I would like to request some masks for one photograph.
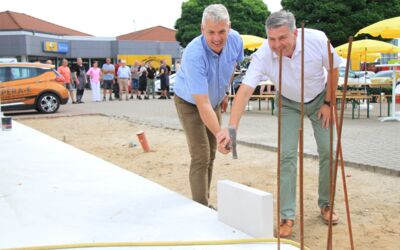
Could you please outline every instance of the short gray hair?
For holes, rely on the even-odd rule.
[[[210,20],[216,23],[224,21],[225,22],[228,24],[230,23],[230,19],[228,11],[224,5],[220,4],[214,4],[210,5],[204,9],[202,19],[202,24],[206,24],[204,23],[208,20]]]
[[[267,19],[265,25],[267,30],[271,28],[277,28],[286,25],[289,27],[291,31],[294,31],[296,27],[296,21],[294,15],[290,11],[282,10],[281,11],[275,12],[270,15]]]

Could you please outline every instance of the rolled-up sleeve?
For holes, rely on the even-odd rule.
[[[260,81],[266,77],[266,72],[264,72],[264,64],[260,57],[256,54],[254,54],[251,62],[248,69],[247,70],[244,78],[242,82],[242,83],[254,88],[260,83]]]

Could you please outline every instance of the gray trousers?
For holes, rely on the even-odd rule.
[[[147,86],[146,90],[147,96],[150,96],[150,92],[154,100],[155,96],[155,80],[153,79],[149,79],[148,77],[147,82]]]
[[[280,182],[281,194],[280,198],[281,206],[281,218],[294,220],[295,216],[296,200],[297,167],[298,145],[298,131],[300,127],[300,103],[282,97],[281,136],[281,171]],[[304,115],[310,119],[313,129],[314,135],[317,145],[319,157],[319,171],[318,204],[320,208],[329,205],[330,189],[329,161],[330,145],[330,136],[329,129],[321,128],[322,120],[318,120],[317,115],[324,101],[325,95],[324,91],[314,100],[310,103],[304,105]]]

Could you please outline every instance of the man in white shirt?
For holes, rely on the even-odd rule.
[[[296,28],[294,15],[287,11],[280,11],[270,15],[266,22],[266,28],[268,40],[253,54],[253,58],[242,84],[236,96],[231,112],[229,125],[237,128],[244,109],[254,89],[263,77],[267,76],[273,83],[278,83],[279,67],[279,51],[282,50],[283,57],[282,74],[282,91],[282,96],[281,163],[281,174],[280,178],[281,188],[281,223],[279,231],[281,237],[287,237],[291,236],[295,217],[298,132],[300,125],[301,77],[301,35]],[[329,166],[330,138],[328,129],[330,120],[330,93],[326,91],[331,87],[327,83],[326,71],[329,67],[327,36],[319,30],[305,29],[305,39],[304,48],[305,64],[304,75],[305,79],[304,86],[304,106],[305,114],[310,120],[312,124],[319,154],[319,195],[318,204],[321,209],[321,217],[325,223],[329,223],[329,210],[330,185]],[[339,56],[334,52],[334,64],[333,77],[336,90],[338,77],[338,67],[341,61]],[[226,153],[225,145],[230,142],[226,139],[227,129],[224,134],[217,138],[219,151]],[[338,217],[334,212],[332,221],[334,225],[338,222]]]
[[[117,73],[119,86],[119,100],[122,100],[123,98],[123,93],[125,93],[126,99],[127,101],[128,99],[128,85],[131,80],[131,71],[130,67],[126,65],[126,60],[121,60],[121,65],[118,69]]]

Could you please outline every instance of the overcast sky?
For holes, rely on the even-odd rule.
[[[59,1],[49,0],[28,1],[24,0],[7,0],[1,1],[0,12],[8,10],[33,16],[37,18],[99,37],[112,37],[155,26],[160,25],[171,28],[173,28],[176,19],[180,17],[181,7],[182,0],[126,0],[104,1],[80,0]],[[269,10],[273,12],[281,9],[280,0],[263,0],[267,5]]]

